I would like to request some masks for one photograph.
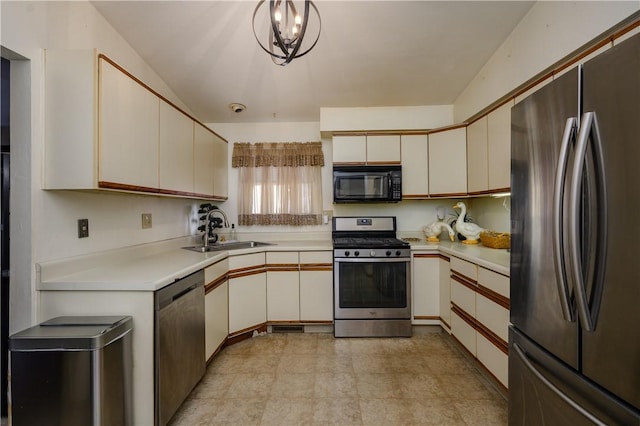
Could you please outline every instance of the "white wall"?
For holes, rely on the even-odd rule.
[[[89,2],[12,2],[2,1],[0,41],[4,54],[11,54],[12,59],[22,56],[23,61],[12,61],[12,80],[23,81],[29,86],[11,95],[29,97],[12,104],[12,216],[11,241],[12,259],[11,270],[10,333],[31,325],[37,321],[35,309],[35,263],[43,261],[188,235],[190,230],[189,215],[193,202],[186,200],[118,194],[97,194],[74,192],[49,192],[41,190],[42,148],[44,123],[43,110],[43,49],[83,49],[96,48],[106,54],[167,98],[184,108],[184,105],[159,77],[103,18]],[[79,218],[89,218],[90,238],[77,239],[76,222]],[[152,213],[154,227],[145,231],[141,229],[141,213]],[[23,112],[14,108],[15,104],[26,108]],[[27,122],[26,129],[13,133]]]
[[[537,2],[505,41],[496,51],[485,65],[454,103],[454,122],[462,122],[535,76],[542,71],[640,9],[640,1],[545,1]]]

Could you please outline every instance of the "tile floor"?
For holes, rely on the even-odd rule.
[[[174,417],[171,426],[188,426],[226,424],[233,425],[297,425],[306,424],[329,425],[507,425],[507,401],[476,369],[444,333],[429,333],[408,338],[335,338],[330,334],[275,334],[258,336],[224,348],[209,365],[203,378]]]

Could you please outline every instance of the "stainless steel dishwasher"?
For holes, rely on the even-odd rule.
[[[155,292],[155,424],[166,425],[191,391],[203,376],[205,369],[205,329],[204,294],[204,271],[199,271],[177,281]]]

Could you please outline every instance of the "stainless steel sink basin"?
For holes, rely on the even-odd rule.
[[[195,246],[191,246],[183,247],[183,249],[204,253],[206,252],[219,251],[233,250],[238,249],[244,249],[264,246],[273,245],[275,244],[270,243],[255,241],[231,241],[227,242],[224,242],[212,244],[206,247],[202,245]]]

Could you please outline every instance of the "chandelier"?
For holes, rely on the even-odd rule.
[[[254,35],[261,48],[270,55],[275,64],[285,66],[294,59],[305,55],[315,46],[319,39],[321,27],[321,21],[318,10],[312,1],[304,0],[304,7],[302,14],[298,13],[299,9],[292,0],[269,0],[269,19],[258,19],[259,30],[256,29],[256,16],[264,17],[266,8],[262,9],[262,14],[258,13],[266,0],[260,0],[253,14],[252,23]],[[308,31],[317,32],[313,41],[303,40]],[[268,43],[263,43],[258,36],[258,33],[266,35],[268,30]],[[316,19],[310,22],[311,10],[315,12]],[[267,22],[270,24],[265,28]]]

